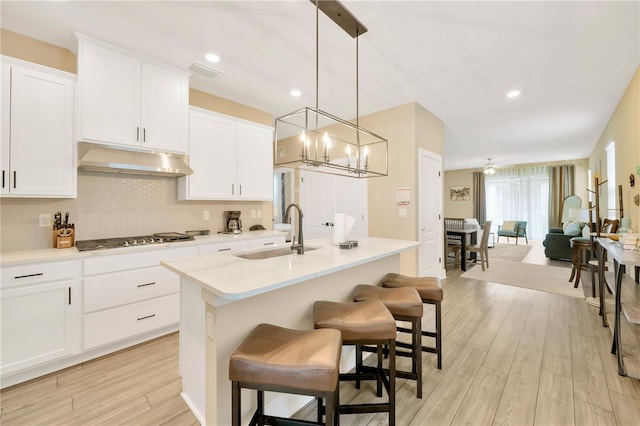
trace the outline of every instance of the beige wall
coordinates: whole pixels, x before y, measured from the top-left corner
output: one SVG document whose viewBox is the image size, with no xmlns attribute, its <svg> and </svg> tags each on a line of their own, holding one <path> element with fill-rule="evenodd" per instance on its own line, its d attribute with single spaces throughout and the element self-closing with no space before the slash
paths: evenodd
<svg viewBox="0 0 640 426">
<path fill-rule="evenodd" d="M 444 122 L 416 103 L 409 103 L 400 106 L 365 116 L 360 118 L 360 125 L 365 128 L 388 139 L 388 157 L 389 165 L 388 176 L 368 179 L 369 236 L 417 240 L 418 214 L 417 186 L 418 182 L 418 159 L 417 150 L 419 146 L 441 156 L 444 149 Z M 396 197 L 396 187 L 409 187 L 411 191 L 411 203 L 408 207 L 408 217 L 400 217 Z M 408 274 L 416 274 L 418 266 L 418 254 L 417 250 L 401 255 L 401 271 Z"/>
<path fill-rule="evenodd" d="M 640 177 L 636 168 L 640 163 L 640 66 L 636 71 L 600 137 L 589 158 L 589 167 L 593 172 L 600 171 L 600 181 L 606 180 L 607 173 L 606 166 L 606 154 L 605 149 L 611 140 L 616 142 L 616 185 L 623 185 L 623 199 L 624 217 L 631 218 L 633 228 L 638 232 L 640 228 L 640 207 L 633 204 L 633 197 L 640 194 Z M 602 185 L 603 193 L 600 199 L 600 204 L 606 206 L 607 199 L 606 194 L 606 185 Z M 636 174 L 636 185 L 630 188 L 629 179 L 630 174 Z M 601 208 L 601 215 L 606 214 Z"/>
<path fill-rule="evenodd" d="M 76 61 L 76 57 L 72 52 L 67 49 L 24 36 L 4 29 L 0 29 L 0 54 L 13 57 L 34 63 L 72 73 L 77 73 Z"/>
<path fill-rule="evenodd" d="M 179 232 L 194 229 L 208 229 L 216 233 L 223 225 L 223 210 L 241 210 L 244 229 L 248 230 L 251 225 L 260 224 L 268 229 L 272 229 L 273 208 L 270 202 L 177 201 L 177 178 L 142 177 L 101 173 L 78 172 L 78 199 L 22 199 L 2 198 L 0 208 L 1 233 L 0 238 L 0 251 L 10 251 L 51 248 L 50 229 L 38 226 L 38 214 L 43 213 L 52 214 L 57 211 L 69 211 L 79 240 L 123 236 L 142 235 L 156 232 L 175 231 Z M 70 72 L 76 73 L 76 56 L 68 50 L 2 29 L 1 54 Z M 190 90 L 190 104 L 267 125 L 272 125 L 272 114 L 199 91 Z M 251 210 L 262 210 L 262 219 L 251 219 Z M 209 210 L 211 219 L 207 221 L 202 220 L 204 210 Z"/>
</svg>

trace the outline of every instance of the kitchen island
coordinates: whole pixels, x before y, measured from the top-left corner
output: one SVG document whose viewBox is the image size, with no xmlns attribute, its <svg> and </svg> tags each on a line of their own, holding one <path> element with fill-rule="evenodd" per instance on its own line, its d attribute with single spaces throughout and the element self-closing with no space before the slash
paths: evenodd
<svg viewBox="0 0 640 426">
<path fill-rule="evenodd" d="M 307 241 L 308 250 L 303 255 L 289 254 L 284 256 L 255 260 L 238 257 L 246 252 L 230 254 L 218 253 L 160 262 L 163 266 L 179 274 L 181 278 L 180 371 L 183 380 L 183 397 L 194 413 L 204 425 L 226 425 L 231 423 L 231 384 L 228 378 L 229 356 L 258 323 L 269 323 L 289 328 L 308 329 L 313 328 L 312 309 L 316 300 L 350 301 L 353 289 L 357 284 L 378 284 L 387 272 L 400 272 L 400 253 L 418 247 L 419 242 L 377 238 L 362 238 L 357 248 L 346 250 L 333 246 L 328 239 Z M 288 417 L 308 401 L 308 397 L 272 394 L 266 396 L 266 411 Z M 255 393 L 243 392 L 243 417 L 250 415 Z M 353 356 L 343 356 L 341 369 L 349 369 L 353 364 Z"/>
</svg>

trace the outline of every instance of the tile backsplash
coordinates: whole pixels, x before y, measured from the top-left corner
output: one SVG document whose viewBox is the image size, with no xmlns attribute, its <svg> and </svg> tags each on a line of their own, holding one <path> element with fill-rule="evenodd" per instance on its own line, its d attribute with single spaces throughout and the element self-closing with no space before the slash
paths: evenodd
<svg viewBox="0 0 640 426">
<path fill-rule="evenodd" d="M 191 201 L 178 201 L 177 196 L 178 179 L 174 178 L 126 175 L 107 173 L 78 172 L 78 195 L 76 199 L 24 199 L 2 198 L 0 212 L 1 229 L 0 240 L 1 252 L 51 248 L 51 227 L 38 227 L 38 218 L 40 213 L 70 212 L 70 222 L 75 224 L 77 240 L 140 235 L 171 231 L 182 232 L 187 230 L 208 229 L 214 234 L 223 228 L 225 210 L 242 210 L 243 230 L 248 231 L 251 225 L 260 224 L 272 230 L 273 202 Z M 262 218 L 251 218 L 251 210 L 261 210 Z M 203 220 L 204 210 L 209 210 L 210 220 Z"/>
</svg>

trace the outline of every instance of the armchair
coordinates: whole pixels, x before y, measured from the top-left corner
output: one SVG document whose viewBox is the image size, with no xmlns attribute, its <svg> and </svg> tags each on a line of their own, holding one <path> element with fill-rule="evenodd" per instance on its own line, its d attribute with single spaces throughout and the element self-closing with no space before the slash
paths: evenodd
<svg viewBox="0 0 640 426">
<path fill-rule="evenodd" d="M 571 239 L 577 237 L 589 237 L 590 229 L 588 225 L 583 223 L 574 222 L 567 224 L 566 229 L 560 228 L 551 228 L 543 241 L 545 256 L 550 259 L 570 261 L 572 260 L 573 252 L 571 245 Z"/>
<path fill-rule="evenodd" d="M 498 225 L 497 242 L 499 242 L 500 235 L 506 237 L 509 242 L 509 237 L 515 237 L 517 246 L 519 237 L 524 237 L 527 245 L 528 241 L 526 230 L 527 225 L 527 221 L 504 221 L 502 225 Z"/>
</svg>

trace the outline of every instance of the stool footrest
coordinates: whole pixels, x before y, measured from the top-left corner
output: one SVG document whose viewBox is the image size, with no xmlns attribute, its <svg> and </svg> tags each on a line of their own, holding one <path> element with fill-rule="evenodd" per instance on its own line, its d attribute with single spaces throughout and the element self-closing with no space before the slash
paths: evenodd
<svg viewBox="0 0 640 426">
<path fill-rule="evenodd" d="M 437 355 L 437 349 L 432 347 L 428 347 L 422 346 L 422 351 L 425 352 L 432 353 L 436 353 Z"/>
<path fill-rule="evenodd" d="M 389 411 L 389 403 L 382 403 L 380 404 L 360 404 L 340 405 L 339 410 L 340 414 L 348 414 L 371 413 L 381 413 Z"/>
<path fill-rule="evenodd" d="M 299 420 L 287 418 L 272 416 L 263 415 L 262 417 L 263 423 L 267 425 L 290 426 L 299 426 L 318 425 L 324 423 L 312 422 L 314 421 Z M 256 425 L 260 424 L 258 420 L 254 421 L 254 419 L 252 419 L 248 426 Z"/>
</svg>

